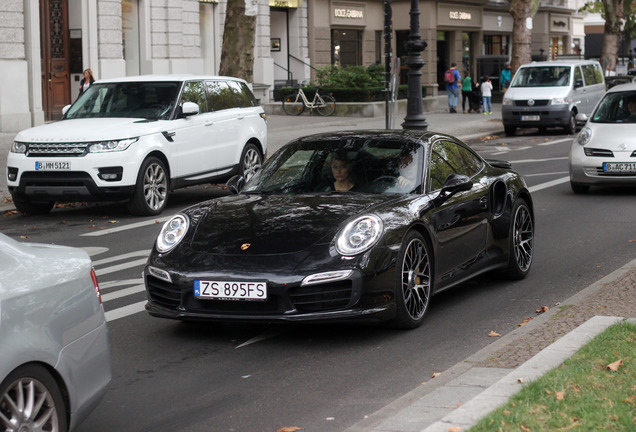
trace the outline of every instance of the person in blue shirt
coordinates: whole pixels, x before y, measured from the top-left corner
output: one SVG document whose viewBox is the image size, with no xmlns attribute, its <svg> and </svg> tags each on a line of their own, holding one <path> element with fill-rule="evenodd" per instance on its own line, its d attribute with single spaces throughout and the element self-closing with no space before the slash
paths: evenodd
<svg viewBox="0 0 636 432">
<path fill-rule="evenodd" d="M 450 69 L 444 73 L 444 80 L 446 84 L 446 88 L 448 92 L 449 104 L 449 113 L 457 113 L 456 109 L 458 102 L 459 98 L 459 94 L 458 83 L 461 78 L 459 73 L 456 68 L 456 63 L 453 62 Z"/>
<path fill-rule="evenodd" d="M 504 67 L 505 68 L 501 70 L 500 79 L 500 84 L 501 88 L 499 89 L 504 92 L 507 90 L 510 84 L 511 78 L 511 73 L 510 64 L 506 63 Z"/>
</svg>

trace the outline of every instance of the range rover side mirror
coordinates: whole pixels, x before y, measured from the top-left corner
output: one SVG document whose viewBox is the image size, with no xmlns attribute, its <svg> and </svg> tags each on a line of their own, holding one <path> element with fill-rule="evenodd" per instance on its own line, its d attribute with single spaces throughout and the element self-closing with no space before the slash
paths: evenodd
<svg viewBox="0 0 636 432">
<path fill-rule="evenodd" d="M 190 102 L 184 102 L 182 108 L 182 114 L 185 118 L 186 117 L 198 114 L 199 112 L 199 107 L 196 103 Z"/>
<path fill-rule="evenodd" d="M 62 109 L 62 115 L 65 115 L 68 111 L 70 109 L 71 105 L 70 104 L 65 106 Z"/>
</svg>

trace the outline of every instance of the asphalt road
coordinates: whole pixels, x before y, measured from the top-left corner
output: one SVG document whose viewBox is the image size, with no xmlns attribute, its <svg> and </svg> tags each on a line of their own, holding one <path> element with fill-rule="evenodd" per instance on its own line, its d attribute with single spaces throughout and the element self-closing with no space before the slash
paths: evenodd
<svg viewBox="0 0 636 432">
<path fill-rule="evenodd" d="M 551 307 L 635 258 L 636 238 L 633 227 L 634 191 L 593 190 L 589 195 L 574 195 L 568 186 L 567 155 L 572 138 L 555 131 L 542 136 L 531 133 L 515 138 L 493 137 L 468 140 L 484 157 L 509 160 L 524 175 L 533 193 L 536 215 L 535 260 L 529 277 L 514 283 L 485 276 L 434 297 L 424 325 L 414 331 L 397 331 L 365 326 L 291 326 L 187 324 L 152 318 L 142 311 L 145 298 L 140 273 L 163 218 L 137 219 L 127 215 L 124 206 L 102 205 L 55 209 L 49 216 L 28 218 L 10 213 L 0 218 L 0 231 L 15 238 L 85 247 L 91 251 L 102 289 L 111 338 L 114 377 L 107 396 L 81 427 L 79 432 L 176 431 L 199 432 L 224 431 L 276 432 L 279 428 L 297 426 L 309 432 L 341 432 L 431 378 L 433 373 L 444 371 L 490 343 L 489 331 L 506 334 L 544 305 Z M 174 193 L 166 216 L 187 205 L 225 193 L 216 187 L 196 187 Z M 279 138 L 270 133 L 270 144 L 287 139 L 282 132 Z"/>
</svg>

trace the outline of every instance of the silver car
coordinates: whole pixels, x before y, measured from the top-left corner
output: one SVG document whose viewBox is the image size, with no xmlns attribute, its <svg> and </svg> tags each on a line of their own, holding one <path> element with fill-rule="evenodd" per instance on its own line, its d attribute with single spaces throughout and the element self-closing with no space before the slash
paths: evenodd
<svg viewBox="0 0 636 432">
<path fill-rule="evenodd" d="M 585 125 L 573 141 L 569 156 L 569 168 L 571 188 L 576 193 L 584 193 L 589 191 L 590 186 L 599 185 L 631 185 L 636 186 L 636 83 L 615 86 L 609 90 L 600 101 L 589 119 L 583 115 L 579 114 L 576 119 L 582 121 L 588 120 Z"/>
<path fill-rule="evenodd" d="M 89 256 L 82 250 L 69 247 L 21 243 L 0 233 L 0 430 L 29 431 L 35 430 L 61 432 L 74 429 L 100 401 L 111 378 L 110 351 L 106 323 L 97 280 Z"/>
</svg>

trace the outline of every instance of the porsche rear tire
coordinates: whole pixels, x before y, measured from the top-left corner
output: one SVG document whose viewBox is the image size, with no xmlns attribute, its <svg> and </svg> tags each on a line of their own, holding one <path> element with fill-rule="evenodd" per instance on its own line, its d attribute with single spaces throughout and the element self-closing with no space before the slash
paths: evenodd
<svg viewBox="0 0 636 432">
<path fill-rule="evenodd" d="M 506 270 L 506 276 L 510 279 L 516 280 L 525 278 L 529 271 L 532 263 L 534 248 L 534 223 L 531 212 L 525 200 L 521 199 L 517 199 L 512 210 L 512 219 L 510 224 L 509 245 L 509 257 L 508 266 Z"/>
<path fill-rule="evenodd" d="M 419 327 L 423 320 L 431 299 L 433 279 L 431 248 L 425 238 L 419 233 L 411 230 L 404 239 L 398 256 L 395 292 L 396 310 L 396 316 L 392 323 L 394 327 L 404 329 L 411 329 Z"/>
</svg>

